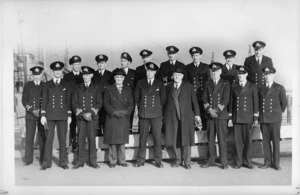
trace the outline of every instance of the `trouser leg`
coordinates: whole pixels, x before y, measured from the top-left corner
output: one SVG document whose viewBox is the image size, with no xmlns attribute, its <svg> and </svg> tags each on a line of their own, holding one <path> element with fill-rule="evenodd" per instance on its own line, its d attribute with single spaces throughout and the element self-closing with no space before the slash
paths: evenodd
<svg viewBox="0 0 300 195">
<path fill-rule="evenodd" d="M 215 139 L 216 133 L 215 120 L 207 120 L 207 128 L 208 144 L 208 158 L 207 163 L 210 164 L 214 164 L 215 162 Z"/>
<path fill-rule="evenodd" d="M 67 165 L 68 163 L 67 153 L 66 144 L 67 127 L 67 121 L 65 120 L 59 120 L 61 121 L 57 121 L 57 132 L 59 144 L 59 165 L 62 166 Z"/>
<path fill-rule="evenodd" d="M 120 144 L 116 146 L 118 147 L 117 150 L 118 160 L 120 164 L 126 163 L 125 150 L 125 144 Z"/>
<path fill-rule="evenodd" d="M 25 147 L 25 152 L 24 163 L 31 163 L 33 162 L 34 148 L 34 140 L 36 129 L 36 125 L 37 121 L 33 120 L 26 120 L 26 130 Z"/>
<path fill-rule="evenodd" d="M 271 144 L 270 135 L 269 124 L 261 124 L 261 128 L 263 140 L 263 148 L 265 161 L 264 164 L 270 166 L 271 164 L 272 159 L 271 156 Z"/>
<path fill-rule="evenodd" d="M 93 164 L 95 164 L 97 159 L 95 138 L 96 136 L 95 137 L 94 121 L 96 120 L 92 120 L 92 121 L 87 122 L 87 133 L 89 148 L 89 161 Z"/>
<path fill-rule="evenodd" d="M 227 131 L 227 120 L 216 120 L 217 131 L 218 141 L 220 157 L 221 164 L 223 165 L 227 165 L 227 143 L 226 139 Z"/>
<path fill-rule="evenodd" d="M 45 148 L 46 137 L 45 132 L 44 126 L 43 126 L 40 121 L 41 120 L 37 121 L 38 127 L 38 133 L 39 143 L 40 159 L 40 163 L 44 162 L 43 161 L 44 154 Z"/>
<path fill-rule="evenodd" d="M 109 154 L 108 156 L 110 164 L 116 164 L 117 162 L 117 149 L 115 144 L 110 144 L 109 147 Z"/>
<path fill-rule="evenodd" d="M 243 163 L 243 150 L 244 146 L 243 141 L 242 126 L 244 125 L 240 124 L 234 124 L 234 134 L 235 140 L 236 156 L 236 164 L 237 166 L 241 166 Z"/>
<path fill-rule="evenodd" d="M 150 123 L 150 119 L 139 118 L 139 124 L 140 138 L 139 147 L 137 155 L 137 162 L 142 163 L 144 163 L 146 154 L 146 145 L 149 131 Z"/>
<path fill-rule="evenodd" d="M 154 146 L 154 161 L 157 163 L 161 163 L 162 159 L 161 139 L 161 133 L 162 123 L 161 118 L 154 118 L 156 119 L 151 119 L 152 134 L 153 138 Z"/>
<path fill-rule="evenodd" d="M 45 153 L 44 151 L 44 153 L 43 164 L 41 164 L 45 167 L 51 167 L 52 163 L 52 158 L 53 146 L 53 142 L 55 129 L 56 121 L 51 120 L 49 121 L 48 119 L 47 123 L 49 128 L 46 132 Z"/>
<path fill-rule="evenodd" d="M 279 167 L 280 165 L 280 133 L 281 123 L 273 123 L 275 124 L 270 124 L 271 128 L 272 129 L 270 129 L 272 133 L 271 135 L 273 150 L 273 159 L 273 164 L 275 167 Z"/>
</svg>

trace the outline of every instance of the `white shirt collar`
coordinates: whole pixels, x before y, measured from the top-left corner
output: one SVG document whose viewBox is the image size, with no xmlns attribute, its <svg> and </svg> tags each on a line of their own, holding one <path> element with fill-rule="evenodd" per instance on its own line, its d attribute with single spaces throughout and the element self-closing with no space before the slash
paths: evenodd
<svg viewBox="0 0 300 195">
<path fill-rule="evenodd" d="M 220 79 L 221 78 L 219 78 L 217 79 L 212 81 L 217 84 Z"/>
<path fill-rule="evenodd" d="M 56 83 L 57 80 L 59 85 L 59 82 L 60 84 L 61 79 L 62 78 L 53 78 L 54 83 Z"/>
<path fill-rule="evenodd" d="M 37 81 L 34 81 L 35 85 L 40 85 L 40 81 L 36 82 Z"/>
<path fill-rule="evenodd" d="M 177 88 L 179 88 L 181 86 L 182 82 L 176 83 L 174 81 L 174 86 L 175 88 L 177 84 Z"/>
<path fill-rule="evenodd" d="M 80 74 L 79 70 L 78 72 L 73 71 L 74 76 L 75 75 L 79 75 Z"/>
<path fill-rule="evenodd" d="M 130 68 L 127 67 L 123 69 L 127 75 L 128 72 L 128 69 Z"/>
<path fill-rule="evenodd" d="M 103 75 L 104 75 L 105 69 L 101 70 L 99 68 L 99 73 Z"/>
<path fill-rule="evenodd" d="M 239 81 L 240 86 L 242 83 L 243 88 L 246 84 L 247 80 L 246 80 L 242 82 Z"/>
<path fill-rule="evenodd" d="M 170 60 L 170 65 L 171 63 L 172 61 L 173 66 L 174 65 L 176 64 L 176 60 L 175 60 L 171 61 Z"/>
<path fill-rule="evenodd" d="M 86 85 L 89 86 L 90 86 L 91 81 L 87 83 L 84 83 L 85 87 Z"/>
<path fill-rule="evenodd" d="M 259 57 L 255 56 L 256 61 L 258 58 L 260 62 L 260 64 L 262 60 L 262 56 Z"/>
<path fill-rule="evenodd" d="M 228 70 L 232 69 L 232 66 L 234 65 L 230 65 L 226 63 L 226 66 Z"/>
<path fill-rule="evenodd" d="M 147 82 L 149 83 L 149 80 L 151 81 L 151 85 L 152 83 L 153 85 L 154 79 L 155 78 L 149 79 L 147 78 Z"/>
<path fill-rule="evenodd" d="M 266 86 L 270 88 L 271 88 L 272 84 L 273 86 L 274 81 L 268 83 L 266 83 Z"/>
</svg>

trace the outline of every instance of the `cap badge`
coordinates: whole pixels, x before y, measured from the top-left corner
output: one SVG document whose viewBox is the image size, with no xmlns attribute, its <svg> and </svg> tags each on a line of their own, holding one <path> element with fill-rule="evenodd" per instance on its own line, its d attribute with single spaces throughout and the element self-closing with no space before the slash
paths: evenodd
<svg viewBox="0 0 300 195">
<path fill-rule="evenodd" d="M 246 70 L 242 67 L 239 69 L 242 71 Z"/>
<path fill-rule="evenodd" d="M 143 55 L 147 55 L 147 51 L 145 51 L 144 50 Z"/>
<path fill-rule="evenodd" d="M 84 68 L 84 71 L 87 72 L 88 72 L 88 68 Z"/>
<path fill-rule="evenodd" d="M 154 68 L 154 65 L 152 64 L 150 64 L 150 68 Z"/>
<path fill-rule="evenodd" d="M 229 52 L 228 50 L 227 55 L 232 55 L 230 51 Z"/>
<path fill-rule="evenodd" d="M 127 54 L 125 53 L 124 52 L 123 57 L 127 57 Z"/>
<path fill-rule="evenodd" d="M 174 48 L 172 47 L 171 46 L 170 51 L 174 51 Z"/>
<path fill-rule="evenodd" d="M 35 68 L 35 72 L 39 72 L 39 68 Z"/>
<path fill-rule="evenodd" d="M 266 68 L 265 71 L 269 71 L 269 68 Z"/>
<path fill-rule="evenodd" d="M 196 48 L 194 48 L 193 47 L 192 52 L 195 52 L 196 50 Z"/>
<path fill-rule="evenodd" d="M 59 66 L 60 68 L 60 64 L 58 63 L 54 66 L 58 68 Z"/>
<path fill-rule="evenodd" d="M 216 65 L 213 65 L 212 68 L 217 68 Z"/>
<path fill-rule="evenodd" d="M 260 47 L 260 45 L 257 41 L 256 46 L 256 47 Z"/>
<path fill-rule="evenodd" d="M 100 54 L 99 59 L 102 59 L 104 57 L 101 55 Z"/>
<path fill-rule="evenodd" d="M 75 56 L 74 59 L 75 60 L 79 59 Z"/>
</svg>

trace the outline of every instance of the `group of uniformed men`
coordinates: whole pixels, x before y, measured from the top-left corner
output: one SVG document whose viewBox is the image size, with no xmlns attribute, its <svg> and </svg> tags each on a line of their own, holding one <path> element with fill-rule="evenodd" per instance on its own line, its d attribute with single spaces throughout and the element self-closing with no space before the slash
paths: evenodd
<svg viewBox="0 0 300 195">
<path fill-rule="evenodd" d="M 53 62 L 50 66 L 54 74 L 54 78 L 46 83 L 41 82 L 43 67 L 39 66 L 32 67 L 33 81 L 28 82 L 25 86 L 22 98 L 22 102 L 26 110 L 26 141 L 24 165 L 30 165 L 33 161 L 33 145 L 36 128 L 38 129 L 41 171 L 50 168 L 52 164 L 52 152 L 54 133 L 56 128 L 59 142 L 59 166 L 68 170 L 68 163 L 66 145 L 68 125 L 70 129 L 70 140 L 77 138 L 79 147 L 78 156 L 72 168 L 76 169 L 86 164 L 94 168 L 99 168 L 97 162 L 95 136 L 104 134 L 104 143 L 109 145 L 109 167 L 113 168 L 117 165 L 126 167 L 125 150 L 125 145 L 129 140 L 129 133 L 132 126 L 133 112 L 136 105 L 138 108 L 140 141 L 135 166 L 140 168 L 145 162 L 147 137 L 149 132 L 152 133 L 154 144 L 154 157 L 155 167 L 163 168 L 162 160 L 161 137 L 163 131 L 165 138 L 165 145 L 173 152 L 175 157 L 172 167 L 182 166 L 187 169 L 191 169 L 191 147 L 194 143 L 195 130 L 200 129 L 207 130 L 208 146 L 208 157 L 206 163 L 200 166 L 204 168 L 215 165 L 215 139 L 217 135 L 220 152 L 220 164 L 222 169 L 227 169 L 227 148 L 226 139 L 228 128 L 233 128 L 236 152 L 236 162 L 233 168 L 238 168 L 242 166 L 253 169 L 252 158 L 252 141 L 253 127 L 260 125 L 263 139 L 264 163 L 260 168 L 272 167 L 276 170 L 280 170 L 280 131 L 282 116 L 287 104 L 285 88 L 274 81 L 274 76 L 276 72 L 271 59 L 263 54 L 265 43 L 261 41 L 257 41 L 252 44 L 256 54 L 245 59 L 244 67 L 233 64 L 237 52 L 227 49 L 223 54 L 227 63 L 213 62 L 209 65 L 201 62 L 202 49 L 198 47 L 192 47 L 189 52 L 193 60 L 191 64 L 185 65 L 176 59 L 178 48 L 170 45 L 166 48 L 169 60 L 162 63 L 159 67 L 151 61 L 152 52 L 145 49 L 140 52 L 144 64 L 134 70 L 129 68 L 132 58 L 127 52 L 121 53 L 121 67 L 111 72 L 106 69 L 108 57 L 102 54 L 95 57 L 99 70 L 86 66 L 81 66 L 81 57 L 73 56 L 68 63 L 73 66 L 73 71 L 63 76 L 64 63 L 59 61 Z M 86 137 L 88 141 L 88 153 L 86 153 Z"/>
</svg>

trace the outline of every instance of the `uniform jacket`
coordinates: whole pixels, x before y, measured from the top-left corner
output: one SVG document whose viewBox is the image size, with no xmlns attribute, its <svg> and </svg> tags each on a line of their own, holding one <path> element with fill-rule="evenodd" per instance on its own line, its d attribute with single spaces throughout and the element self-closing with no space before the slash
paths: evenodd
<svg viewBox="0 0 300 195">
<path fill-rule="evenodd" d="M 123 85 L 126 86 L 130 87 L 131 91 L 133 92 L 136 82 L 136 71 L 132 69 L 129 68 L 127 73 L 123 82 Z"/>
<path fill-rule="evenodd" d="M 92 81 L 87 89 L 87 86 L 86 88 L 84 83 L 79 84 L 72 96 L 72 108 L 74 113 L 76 113 L 76 117 L 80 120 L 84 120 L 83 118 L 83 114 L 88 113 L 88 112 L 92 114 L 92 118 L 94 119 L 98 119 L 99 117 L 98 113 L 102 106 L 102 96 L 98 86 L 96 86 Z"/>
<path fill-rule="evenodd" d="M 197 97 L 197 99 L 202 101 L 202 97 L 204 89 L 206 83 L 210 78 L 210 71 L 208 65 L 204 63 L 200 62 L 200 63 L 197 68 L 194 64 L 195 63 L 191 63 L 186 66 L 187 72 L 187 78 L 190 84 L 192 84 Z"/>
<path fill-rule="evenodd" d="M 75 76 L 73 72 L 73 71 L 68 73 L 66 74 L 65 74 L 63 79 L 66 81 L 71 83 L 72 84 L 76 85 L 82 83 L 83 83 L 83 76 L 81 72 L 80 72 L 78 76 Z"/>
<path fill-rule="evenodd" d="M 42 90 L 45 83 L 41 81 L 39 86 L 35 86 L 35 85 L 34 81 L 30 81 L 26 84 L 25 84 L 22 96 L 22 103 L 23 105 L 26 109 L 26 119 L 29 120 L 38 120 L 38 117 L 35 117 L 33 113 L 33 111 L 37 109 L 41 109 L 42 95 Z"/>
<path fill-rule="evenodd" d="M 237 69 L 237 65 L 233 64 L 231 70 L 229 70 L 226 66 L 226 65 L 225 63 L 223 67 L 222 68 L 222 72 L 221 77 L 224 81 L 225 80 L 229 81 L 230 84 L 232 84 L 236 82 L 238 82 L 238 76 Z"/>
<path fill-rule="evenodd" d="M 218 114 L 218 119 L 229 119 L 227 109 L 230 97 L 230 86 L 229 82 L 224 80 L 220 78 L 216 86 L 214 86 L 213 80 L 208 81 L 205 87 L 205 88 L 202 100 L 203 100 L 205 110 L 207 111 L 206 116 L 208 119 L 212 119 L 210 115 L 208 114 L 208 110 L 211 108 L 217 110 Z"/>
<path fill-rule="evenodd" d="M 41 114 L 42 116 L 46 116 L 47 120 L 67 120 L 68 116 L 71 116 L 71 96 L 72 88 L 70 84 L 63 79 L 61 79 L 60 84 L 56 86 L 53 80 L 53 79 L 47 82 L 46 82 L 43 88 L 42 99 L 42 107 Z"/>
<path fill-rule="evenodd" d="M 200 116 L 200 112 L 195 92 L 192 85 L 185 81 L 183 81 L 180 87 L 180 91 L 178 97 L 180 111 L 181 127 L 181 139 L 182 141 L 181 146 L 192 145 L 194 144 L 194 124 L 195 116 Z M 165 142 L 167 146 L 172 146 L 177 145 L 176 142 L 177 136 L 176 138 L 177 133 L 175 125 L 175 120 L 177 120 L 177 110 L 176 105 L 174 83 L 170 83 L 166 88 L 167 100 L 164 111 L 165 136 Z"/>
<path fill-rule="evenodd" d="M 95 85 L 99 86 L 104 92 L 105 88 L 114 83 L 112 73 L 110 71 L 106 70 L 105 70 L 103 75 L 100 75 L 99 70 L 98 70 L 94 72 L 94 77 L 93 75 L 92 81 Z"/>
<path fill-rule="evenodd" d="M 186 68 L 185 65 L 177 60 L 176 61 L 175 65 L 171 65 L 169 60 L 162 63 L 161 62 L 160 68 L 158 72 L 158 76 L 159 80 L 163 81 L 164 83 L 168 83 L 173 82 L 173 80 L 172 75 L 176 68 L 180 68 L 184 70 L 184 76 L 183 80 L 187 80 Z"/>
<path fill-rule="evenodd" d="M 103 105 L 107 114 L 106 117 L 106 122 L 104 132 L 104 143 L 109 144 L 123 144 L 128 143 L 129 139 L 130 119 L 130 115 L 133 111 L 134 105 L 131 88 L 123 85 L 122 93 L 120 94 L 115 84 L 114 84 L 107 87 L 104 93 L 104 101 Z M 112 115 L 114 111 L 119 111 L 123 110 L 127 111 L 127 115 L 122 118 L 118 118 Z"/>
<path fill-rule="evenodd" d="M 233 84 L 231 90 L 231 94 L 229 108 L 229 117 L 233 119 L 233 123 L 252 123 L 253 121 L 258 119 L 258 93 L 255 84 L 251 83 L 248 80 L 243 88 L 238 84 L 240 83 Z"/>
<path fill-rule="evenodd" d="M 262 56 L 262 60 L 259 66 L 256 60 L 255 55 L 248 57 L 245 59 L 244 66 L 248 68 L 249 69 L 248 80 L 251 82 L 256 84 L 259 89 L 262 85 L 265 85 L 264 77 L 262 71 L 263 68 L 266 67 L 273 67 L 273 64 L 272 59 L 266 56 Z"/>
<path fill-rule="evenodd" d="M 162 110 L 166 100 L 166 90 L 164 84 L 160 81 L 156 79 L 155 78 L 151 86 L 149 86 L 148 81 L 147 79 L 143 79 L 139 81 L 138 80 L 134 93 L 134 100 L 138 105 L 138 113 L 139 117 L 144 118 L 155 118 L 162 117 Z"/>
<path fill-rule="evenodd" d="M 287 101 L 285 88 L 281 85 L 277 83 L 274 82 L 269 90 L 265 85 L 260 88 L 258 93 L 259 95 L 259 108 L 260 122 L 263 123 L 278 123 L 282 121 L 282 114 L 285 110 L 287 105 Z"/>
</svg>

